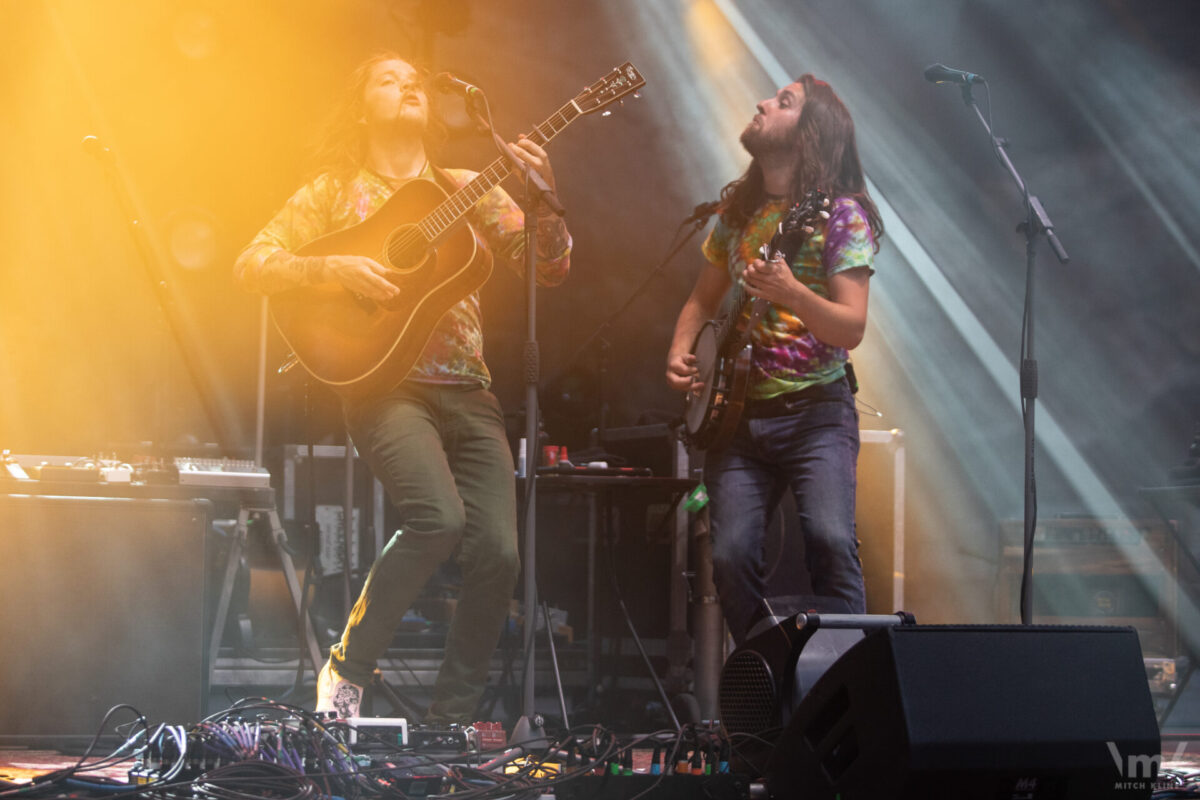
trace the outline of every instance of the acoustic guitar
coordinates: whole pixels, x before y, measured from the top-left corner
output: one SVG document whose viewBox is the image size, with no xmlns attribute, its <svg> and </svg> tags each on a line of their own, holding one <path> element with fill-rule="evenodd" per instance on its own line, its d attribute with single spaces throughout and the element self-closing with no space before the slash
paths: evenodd
<svg viewBox="0 0 1200 800">
<path fill-rule="evenodd" d="M 444 313 L 481 286 L 492 272 L 491 253 L 479 246 L 465 216 L 485 194 L 511 173 L 511 163 L 499 157 L 468 183 L 450 195 L 432 180 L 411 180 L 401 186 L 378 210 L 359 224 L 315 239 L 296 251 L 301 256 L 360 255 L 374 259 L 389 270 L 388 278 L 400 291 L 395 299 L 381 304 L 358 296 L 335 283 L 301 287 L 273 295 L 268 302 L 272 318 L 297 359 L 313 376 L 347 398 L 385 392 L 399 384 L 412 369 Z M 638 90 L 646 82 L 633 65 L 627 61 L 571 99 L 527 136 L 543 147 L 579 116 L 592 114 Z"/>
</svg>

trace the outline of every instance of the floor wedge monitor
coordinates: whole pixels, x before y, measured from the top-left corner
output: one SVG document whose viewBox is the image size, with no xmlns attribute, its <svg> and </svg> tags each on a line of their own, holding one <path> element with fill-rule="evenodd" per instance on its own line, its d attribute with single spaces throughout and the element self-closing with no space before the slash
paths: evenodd
<svg viewBox="0 0 1200 800">
<path fill-rule="evenodd" d="M 1160 760 L 1160 740 L 1136 631 L 1132 628 L 1023 626 L 900 626 L 872 632 L 829 667 L 799 704 L 768 762 L 765 778 L 772 797 L 863 799 L 953 797 L 962 799 L 1011 797 L 1051 800 L 1149 797 Z"/>
</svg>

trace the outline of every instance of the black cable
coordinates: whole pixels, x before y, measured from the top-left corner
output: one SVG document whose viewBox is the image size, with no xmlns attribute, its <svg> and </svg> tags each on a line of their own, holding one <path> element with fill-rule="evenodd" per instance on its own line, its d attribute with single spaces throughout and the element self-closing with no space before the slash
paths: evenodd
<svg viewBox="0 0 1200 800">
<path fill-rule="evenodd" d="M 399 656 L 395 656 L 385 659 L 389 662 L 399 662 L 411 677 L 415 685 L 422 691 L 426 688 L 415 671 L 408 662 L 407 660 Z"/>
<path fill-rule="evenodd" d="M 152 734 L 148 727 L 129 738 L 124 746 L 145 736 L 144 764 L 160 763 L 162 771 L 144 784 L 117 784 L 104 779 L 77 779 L 60 773 L 37 784 L 18 787 L 0 783 L 6 796 L 97 798 L 105 800 L 152 797 L 162 800 L 247 800 L 268 797 L 278 800 L 311 800 L 334 797 L 356 800 L 378 797 L 404 797 L 400 782 L 426 768 L 441 778 L 445 790 L 453 788 L 456 800 L 539 797 L 557 785 L 585 776 L 627 754 L 644 741 L 660 742 L 666 733 L 659 732 L 621 743 L 614 734 L 600 726 L 580 726 L 543 749 L 499 748 L 474 754 L 478 759 L 497 754 L 483 766 L 452 767 L 440 759 L 405 749 L 362 730 L 363 738 L 386 753 L 390 763 L 377 767 L 360 767 L 345 743 L 349 728 L 287 703 L 248 697 L 190 727 L 161 725 Z M 512 773 L 504 772 L 506 765 L 520 758 L 524 760 Z M 186 778 L 175 780 L 169 776 L 185 771 Z M 578 763 L 573 763 L 576 750 L 582 755 Z"/>
<path fill-rule="evenodd" d="M 129 709 L 137 715 L 137 721 L 143 725 L 143 731 L 149 739 L 148 727 L 144 715 L 136 708 L 128 704 L 119 704 L 110 708 L 105 714 L 83 754 L 74 765 L 60 770 L 55 770 L 34 778 L 30 784 L 0 792 L 0 797 L 24 794 L 29 787 L 48 785 L 54 785 L 72 778 L 84 769 L 85 763 L 97 746 L 109 721 L 115 713 L 123 709 Z M 118 747 L 118 752 L 128 743 L 132 737 L 127 737 L 126 742 Z M 111 755 L 101 759 L 102 763 L 112 757 Z M 86 765 L 86 768 L 96 768 L 92 765 Z"/>
<path fill-rule="evenodd" d="M 547 748 L 543 756 L 523 769 L 521 776 L 527 780 L 505 779 L 497 782 L 496 786 L 454 793 L 456 800 L 468 800 L 495 796 L 501 790 L 506 794 L 512 792 L 516 786 L 533 796 L 566 782 L 592 773 L 598 764 L 603 765 L 618 755 L 623 750 L 618 746 L 614 735 L 598 726 L 592 726 L 592 740 L 603 749 L 596 753 L 592 761 L 567 772 L 561 772 L 553 778 L 531 780 L 527 779 L 527 773 L 545 767 L 549 754 L 563 749 L 563 743 L 574 738 L 575 734 L 569 732 L 565 738 Z"/>
<path fill-rule="evenodd" d="M 754 768 L 755 773 L 759 775 L 764 774 L 766 765 L 757 763 L 759 754 L 757 751 L 752 755 L 744 748 L 739 749 L 738 743 L 735 739 L 740 740 L 745 739 L 766 747 L 766 757 L 775 749 L 775 740 L 767 737 L 773 734 L 777 734 L 782 731 L 782 727 L 761 731 L 765 736 L 743 732 L 729 734 L 729 739 L 732 750 L 744 761 Z"/>
<path fill-rule="evenodd" d="M 611 530 L 605 538 L 605 550 L 608 557 L 610 579 L 620 609 L 630 633 L 652 679 L 668 713 L 677 730 L 682 730 L 682 726 L 672 707 L 664 687 L 653 666 L 637 632 L 636 628 L 624 602 L 615 566 L 615 556 L 613 552 Z M 618 656 L 621 651 L 618 646 Z"/>
</svg>

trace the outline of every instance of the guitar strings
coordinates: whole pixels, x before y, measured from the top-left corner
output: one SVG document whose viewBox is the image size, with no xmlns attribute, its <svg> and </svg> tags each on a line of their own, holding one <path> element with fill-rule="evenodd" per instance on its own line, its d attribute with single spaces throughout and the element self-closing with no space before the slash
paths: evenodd
<svg viewBox="0 0 1200 800">
<path fill-rule="evenodd" d="M 502 159 L 496 159 L 472 180 L 429 212 L 423 220 L 388 242 L 385 252 L 389 261 L 395 263 L 399 257 L 424 240 L 424 244 L 430 244 L 456 221 L 492 188 L 511 173 L 511 167 Z M 541 146 L 547 143 L 572 121 L 574 117 L 568 118 L 565 111 L 572 107 L 568 103 L 543 123 L 535 126 L 530 138 Z M 460 199 L 470 194 L 475 196 L 468 202 L 462 203 Z M 561 128 L 555 124 L 556 120 L 561 120 Z M 550 133 L 543 132 L 542 128 L 549 128 Z"/>
</svg>

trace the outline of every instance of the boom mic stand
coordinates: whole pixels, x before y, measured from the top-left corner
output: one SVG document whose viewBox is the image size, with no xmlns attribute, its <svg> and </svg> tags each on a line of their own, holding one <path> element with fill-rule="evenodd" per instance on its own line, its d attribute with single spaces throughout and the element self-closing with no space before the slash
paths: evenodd
<svg viewBox="0 0 1200 800">
<path fill-rule="evenodd" d="M 599 340 L 601 349 L 598 409 L 597 444 L 603 446 L 607 425 L 607 402 L 606 391 L 609 341 L 605 338 L 615 323 L 657 277 L 692 238 L 706 226 L 709 220 L 719 209 L 719 202 L 706 202 L 696 206 L 691 214 L 681 222 L 666 253 L 660 261 L 652 267 L 641 282 L 620 306 L 603 320 L 580 346 L 567 358 L 549 383 L 553 385 L 564 377 L 571 367 Z M 688 225 L 692 226 L 680 240 L 680 232 Z"/>
<path fill-rule="evenodd" d="M 214 435 L 223 456 L 232 457 L 237 453 L 228 422 L 219 409 L 209 377 L 199 360 L 194 339 L 184 328 L 182 311 L 175 298 L 171 276 L 162 262 L 161 247 L 144 223 L 128 177 L 121 168 L 114 152 L 95 135 L 86 135 L 80 143 L 84 150 L 99 162 L 115 194 L 121 214 L 125 217 L 131 238 L 138 252 L 148 283 L 162 314 L 162 323 L 169 335 L 160 344 L 158 359 L 162 369 L 168 366 L 167 341 L 173 342 L 204 416 Z M 171 453 L 166 437 L 161 385 L 155 413 L 154 434 L 157 454 L 167 457 Z"/>
<path fill-rule="evenodd" d="M 232 457 L 236 452 L 227 421 L 218 408 L 211 383 L 199 360 L 195 343 L 184 328 L 180 308 L 174 299 L 168 273 L 159 257 L 157 244 L 143 223 L 128 180 L 118 166 L 115 155 L 95 136 L 88 135 L 81 141 L 84 150 L 95 157 L 105 169 L 129 228 L 151 287 L 163 316 L 163 322 L 177 350 L 205 417 L 215 436 L 223 456 Z M 284 532 L 274 505 L 260 505 L 242 501 L 236 531 L 230 550 L 221 591 L 214 614 L 205 669 L 210 681 L 216 665 L 237 564 L 245 550 L 251 516 L 265 514 L 270 523 L 272 545 L 280 561 L 280 568 L 296 608 L 299 652 L 298 661 L 302 664 L 307 650 L 315 677 L 320 668 L 320 649 L 297 582 Z M 260 333 L 256 418 L 255 465 L 261 467 L 266 327 L 266 301 L 260 305 Z M 165 458 L 171 451 L 166 444 L 160 398 L 155 428 L 156 450 Z M 161 366 L 166 366 L 166 345 L 160 351 Z"/>
<path fill-rule="evenodd" d="M 987 83 L 977 75 L 966 73 L 961 82 L 961 93 L 965 104 L 972 108 L 988 136 L 995 154 L 1012 178 L 1021 194 L 1025 207 L 1025 219 L 1016 227 L 1026 238 L 1026 286 L 1021 343 L 1020 388 L 1024 421 L 1024 543 L 1020 611 L 1022 624 L 1033 624 L 1032 593 L 1032 559 L 1037 513 L 1034 461 L 1035 437 L 1035 403 L 1037 395 L 1037 363 L 1034 357 L 1034 321 L 1033 308 L 1036 248 L 1038 237 L 1043 233 L 1060 263 L 1066 264 L 1070 258 L 1054 233 L 1054 226 L 1039 199 L 1031 193 L 1006 152 L 1007 140 L 995 136 L 989 123 L 976 104 L 972 91 L 973 82 Z"/>
</svg>

